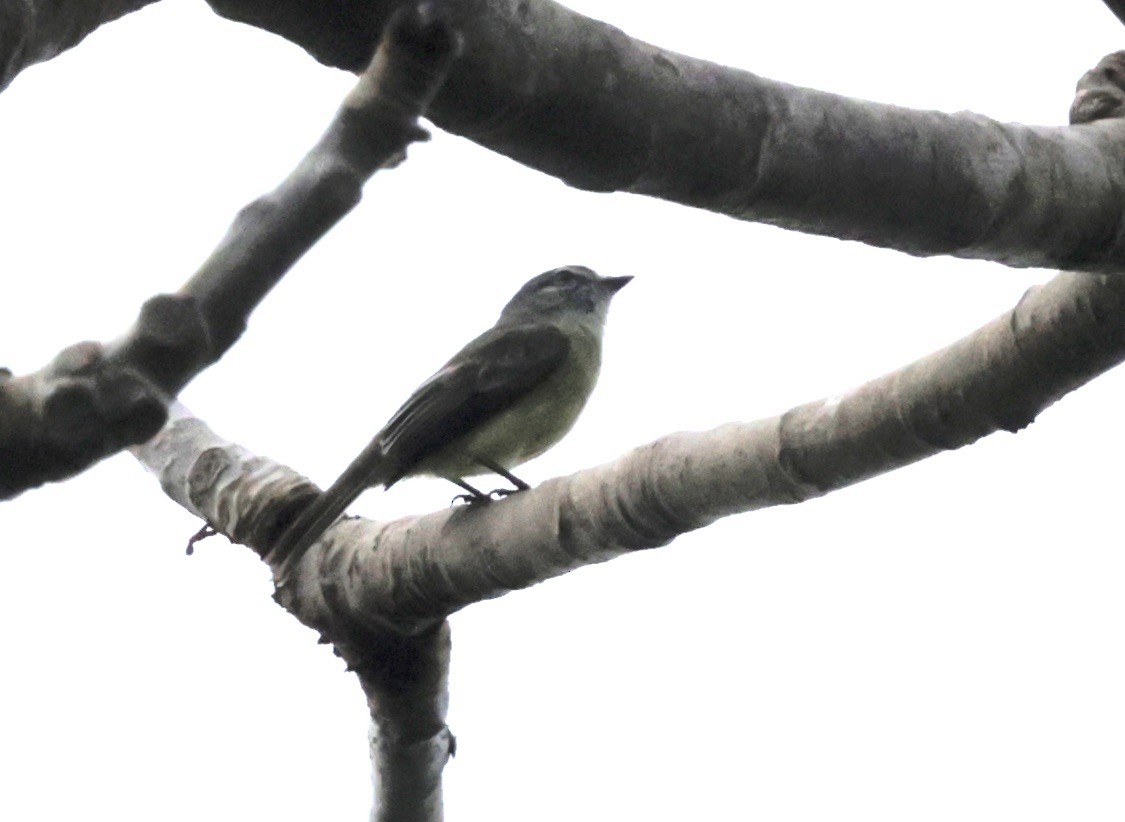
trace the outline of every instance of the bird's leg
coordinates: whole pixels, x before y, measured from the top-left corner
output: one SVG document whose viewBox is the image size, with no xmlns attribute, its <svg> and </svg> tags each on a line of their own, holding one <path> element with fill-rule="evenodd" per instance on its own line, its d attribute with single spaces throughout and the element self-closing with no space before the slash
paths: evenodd
<svg viewBox="0 0 1125 822">
<path fill-rule="evenodd" d="M 501 498 L 523 491 L 529 490 L 531 486 L 517 477 L 502 466 L 489 460 L 478 456 L 474 459 L 483 467 L 512 483 L 514 489 L 494 489 L 489 495 Z"/>
<path fill-rule="evenodd" d="M 450 481 L 465 489 L 468 493 L 455 496 L 450 503 L 453 505 L 463 503 L 471 505 L 491 501 L 491 496 L 480 491 L 463 480 L 459 479 L 450 478 Z"/>
</svg>

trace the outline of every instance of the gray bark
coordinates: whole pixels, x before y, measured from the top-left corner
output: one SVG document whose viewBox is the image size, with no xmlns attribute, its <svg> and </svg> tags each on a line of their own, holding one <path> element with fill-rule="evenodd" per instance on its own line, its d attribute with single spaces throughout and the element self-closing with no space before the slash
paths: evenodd
<svg viewBox="0 0 1125 822">
<path fill-rule="evenodd" d="M 154 0 L 0 0 L 0 90 L 5 89 L 22 70 L 33 64 L 47 60 L 76 45 L 101 25 L 151 4 Z"/>
<path fill-rule="evenodd" d="M 1125 172 L 1118 161 L 1125 148 L 1125 133 L 1116 121 L 1052 128 L 999 123 L 979 115 L 910 110 L 797 87 L 660 49 L 547 0 L 454 0 L 446 5 L 467 46 L 429 112 L 435 124 L 580 188 L 654 196 L 735 217 L 892 248 L 916 255 L 944 255 L 991 260 L 1008 265 L 1105 272 L 1120 271 L 1125 259 L 1119 204 L 1125 194 Z M 356 70 L 395 4 L 389 0 L 366 0 L 326 5 L 252 0 L 211 0 L 216 12 L 281 34 L 329 65 Z"/>
<path fill-rule="evenodd" d="M 554 480 L 491 505 L 463 507 L 387 523 L 352 519 L 339 522 L 305 555 L 290 584 L 279 589 L 279 602 L 305 622 L 321 629 L 340 607 L 346 618 L 409 637 L 430 630 L 456 610 L 591 564 L 672 541 L 675 537 L 732 514 L 804 501 L 973 441 L 999 430 L 1018 431 L 1057 399 L 1125 359 L 1125 282 L 1116 277 L 1064 273 L 1044 286 L 1030 290 L 1015 308 L 950 346 L 844 394 L 801 405 L 779 416 L 750 423 L 731 423 L 709 432 L 675 434 L 632 450 L 613 463 Z M 189 418 L 173 424 L 153 442 L 176 459 L 140 455 L 173 497 L 220 530 L 264 555 L 282 522 L 316 493 L 309 483 L 288 470 L 215 438 L 197 419 Z"/>
</svg>

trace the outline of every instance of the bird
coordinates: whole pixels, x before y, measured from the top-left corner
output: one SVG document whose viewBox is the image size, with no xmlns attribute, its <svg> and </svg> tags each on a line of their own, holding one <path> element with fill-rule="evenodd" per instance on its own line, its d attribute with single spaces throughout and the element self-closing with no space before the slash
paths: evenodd
<svg viewBox="0 0 1125 822">
<path fill-rule="evenodd" d="M 434 476 L 450 480 L 467 492 L 454 499 L 477 504 L 530 488 L 510 471 L 554 446 L 571 430 L 596 385 L 600 371 L 603 335 L 609 304 L 616 293 L 634 278 L 630 276 L 603 277 L 583 265 L 567 265 L 539 274 L 524 284 L 503 308 L 495 324 L 467 344 L 416 389 L 330 487 L 311 502 L 280 536 L 270 553 L 282 561 L 284 579 L 303 555 L 367 487 L 389 488 L 405 477 Z M 489 473 L 501 476 L 515 487 L 485 494 L 464 479 Z"/>
</svg>

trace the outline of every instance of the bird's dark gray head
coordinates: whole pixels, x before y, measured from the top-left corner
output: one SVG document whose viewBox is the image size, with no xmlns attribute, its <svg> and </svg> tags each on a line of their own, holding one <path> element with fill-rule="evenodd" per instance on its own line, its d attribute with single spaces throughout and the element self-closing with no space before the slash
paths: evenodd
<svg viewBox="0 0 1125 822">
<path fill-rule="evenodd" d="M 505 307 L 501 315 L 502 319 L 530 319 L 556 316 L 567 313 L 592 314 L 604 318 L 609 303 L 614 294 L 631 280 L 632 276 L 602 277 L 585 266 L 571 265 L 554 269 L 537 276 L 525 283 Z"/>
</svg>

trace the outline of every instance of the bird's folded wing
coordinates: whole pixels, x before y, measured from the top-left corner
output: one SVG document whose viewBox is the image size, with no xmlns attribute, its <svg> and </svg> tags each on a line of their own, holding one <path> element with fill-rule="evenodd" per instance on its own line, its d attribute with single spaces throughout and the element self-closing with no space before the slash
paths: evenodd
<svg viewBox="0 0 1125 822">
<path fill-rule="evenodd" d="M 477 429 L 493 417 L 514 405 L 557 372 L 570 355 L 570 345 L 565 334 L 552 326 L 527 325 L 492 329 L 470 343 L 418 389 L 392 417 L 378 436 L 384 455 L 398 470 L 398 476 L 389 479 L 388 485 L 407 474 L 414 465 L 468 433 Z"/>
</svg>

